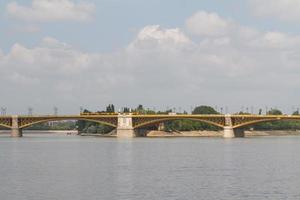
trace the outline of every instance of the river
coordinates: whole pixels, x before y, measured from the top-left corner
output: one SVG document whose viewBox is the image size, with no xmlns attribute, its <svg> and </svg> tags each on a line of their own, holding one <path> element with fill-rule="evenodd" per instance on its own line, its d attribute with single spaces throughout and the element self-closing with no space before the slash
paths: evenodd
<svg viewBox="0 0 300 200">
<path fill-rule="evenodd" d="M 258 137 L 234 139 L 210 138 L 142 138 L 126 139 L 49 135 L 28 135 L 22 138 L 0 137 L 0 200 L 99 200 L 152 200 L 156 199 L 167 200 L 175 199 L 182 200 L 217 199 L 231 200 L 236 199 L 248 200 L 261 199 L 300 199 L 300 136 L 268 137 Z"/>
</svg>

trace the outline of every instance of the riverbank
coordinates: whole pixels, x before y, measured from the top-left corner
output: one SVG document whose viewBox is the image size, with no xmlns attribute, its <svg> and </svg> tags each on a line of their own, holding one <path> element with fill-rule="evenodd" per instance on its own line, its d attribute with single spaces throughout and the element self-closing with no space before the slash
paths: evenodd
<svg viewBox="0 0 300 200">
<path fill-rule="evenodd" d="M 146 135 L 149 137 L 223 137 L 223 131 L 193 131 L 173 132 L 155 131 L 151 131 Z M 299 135 L 300 137 L 300 130 L 292 130 L 294 131 L 289 130 L 285 131 L 279 130 L 273 130 L 271 131 L 245 131 L 245 137 L 264 136 L 280 136 Z"/>
<path fill-rule="evenodd" d="M 76 130 L 22 130 L 23 134 L 50 134 L 67 135 L 78 135 L 78 131 Z M 0 134 L 10 134 L 11 131 L 9 130 L 0 130 Z"/>
<path fill-rule="evenodd" d="M 223 137 L 223 131 L 189 131 L 175 132 L 155 131 L 150 131 L 147 133 L 147 137 Z M 274 130 L 272 131 L 245 131 L 245 137 L 266 136 L 288 136 L 299 135 L 300 137 L 300 130 L 296 130 L 292 131 L 288 130 L 289 131 Z M 111 134 L 93 134 L 83 133 L 80 135 L 85 136 L 90 136 L 111 137 L 115 137 L 116 135 L 115 133 Z"/>
<path fill-rule="evenodd" d="M 223 131 L 188 131 L 176 132 L 154 131 L 150 131 L 147 133 L 147 137 L 223 137 Z M 274 130 L 272 131 L 245 131 L 245 137 L 266 136 L 295 136 L 299 135 L 300 137 L 300 130 L 292 130 L 294 131 L 289 130 L 285 131 L 279 130 Z M 78 135 L 78 131 L 74 130 L 46 130 L 48 131 L 42 130 L 43 131 L 35 130 L 25 130 L 24 129 L 23 134 L 47 134 L 68 135 Z M 93 134 L 85 133 L 79 134 L 82 136 L 90 136 L 111 137 L 116 137 L 116 132 L 114 131 L 109 134 Z M 10 130 L 0 130 L 0 134 L 10 134 Z"/>
</svg>

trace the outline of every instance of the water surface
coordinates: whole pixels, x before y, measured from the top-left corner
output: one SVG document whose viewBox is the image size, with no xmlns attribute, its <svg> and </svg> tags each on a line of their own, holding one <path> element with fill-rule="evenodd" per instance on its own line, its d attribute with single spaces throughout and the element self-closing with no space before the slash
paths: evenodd
<svg viewBox="0 0 300 200">
<path fill-rule="evenodd" d="M 263 137 L 226 140 L 221 138 L 138 138 L 126 140 L 122 139 L 72 136 L 42 135 L 26 135 L 22 138 L 0 137 L 0 200 L 7 200 L 92 200 L 96 199 L 113 200 L 129 200 L 176 199 L 180 200 L 207 199 L 241 199 L 245 200 L 262 199 L 300 199 L 300 137 Z"/>
</svg>

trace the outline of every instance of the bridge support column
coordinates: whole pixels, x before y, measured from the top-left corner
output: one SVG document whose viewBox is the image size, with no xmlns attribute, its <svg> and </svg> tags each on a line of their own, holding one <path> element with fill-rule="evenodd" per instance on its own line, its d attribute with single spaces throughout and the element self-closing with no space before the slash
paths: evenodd
<svg viewBox="0 0 300 200">
<path fill-rule="evenodd" d="M 159 123 L 158 127 L 158 131 L 164 131 L 165 129 L 165 125 L 162 121 L 162 123 Z"/>
<path fill-rule="evenodd" d="M 243 137 L 245 136 L 244 131 L 243 129 L 235 129 L 231 127 L 227 126 L 225 128 L 224 126 L 224 130 L 223 137 L 226 138 L 232 138 L 239 137 Z"/>
<path fill-rule="evenodd" d="M 235 137 L 234 130 L 232 126 L 232 120 L 231 115 L 225 115 L 225 124 L 223 136 L 225 138 L 233 138 Z"/>
<path fill-rule="evenodd" d="M 132 138 L 136 136 L 135 133 L 132 123 L 132 116 L 130 113 L 129 115 L 123 114 L 119 114 L 118 117 L 117 138 Z"/>
<path fill-rule="evenodd" d="M 223 137 L 226 138 L 234 138 L 235 137 L 234 130 L 232 127 L 228 126 L 227 126 L 223 128 L 225 129 L 224 130 Z"/>
<path fill-rule="evenodd" d="M 225 124 L 223 137 L 226 138 L 245 137 L 244 136 L 244 130 L 242 129 L 234 129 L 233 126 L 231 115 L 225 115 Z"/>
<path fill-rule="evenodd" d="M 18 116 L 12 116 L 12 124 L 11 133 L 11 137 L 21 137 L 23 136 L 22 131 L 21 127 L 20 129 L 19 127 L 19 123 Z"/>
</svg>

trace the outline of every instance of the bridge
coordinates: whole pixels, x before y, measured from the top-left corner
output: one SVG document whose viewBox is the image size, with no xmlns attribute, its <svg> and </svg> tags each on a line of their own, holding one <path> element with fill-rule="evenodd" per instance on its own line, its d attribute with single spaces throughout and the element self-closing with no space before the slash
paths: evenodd
<svg viewBox="0 0 300 200">
<path fill-rule="evenodd" d="M 117 137 L 132 137 L 139 136 L 140 130 L 150 126 L 158 126 L 165 122 L 174 120 L 187 119 L 202 122 L 222 128 L 224 138 L 244 137 L 243 128 L 252 125 L 263 122 L 286 120 L 300 120 L 300 115 L 206 115 L 172 114 L 163 114 L 146 115 L 126 113 L 112 114 L 100 114 L 68 115 L 60 115 L 62 116 L 55 115 L 33 116 L 19 116 L 15 115 L 11 116 L 0 116 L 0 127 L 11 129 L 11 137 L 22 137 L 22 129 L 29 127 L 35 124 L 52 121 L 69 120 L 79 120 L 95 122 L 107 125 L 116 128 Z"/>
</svg>

